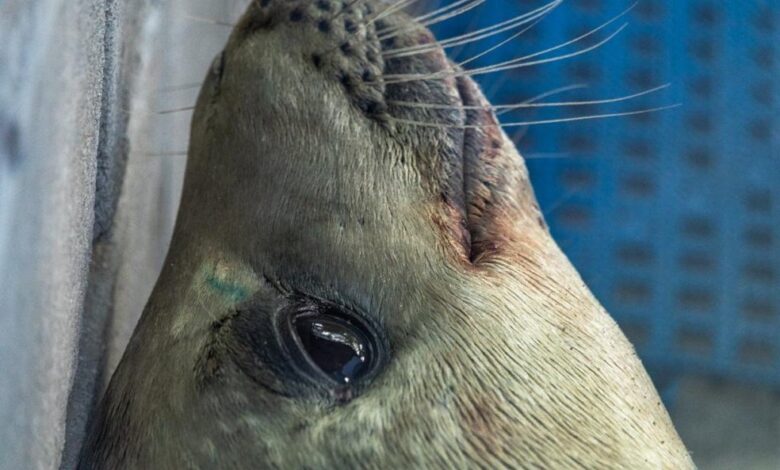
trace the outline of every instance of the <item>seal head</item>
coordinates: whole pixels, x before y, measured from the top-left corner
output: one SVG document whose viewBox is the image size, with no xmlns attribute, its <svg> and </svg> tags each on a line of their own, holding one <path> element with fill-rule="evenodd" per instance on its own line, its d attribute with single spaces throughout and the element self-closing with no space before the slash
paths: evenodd
<svg viewBox="0 0 780 470">
<path fill-rule="evenodd" d="M 81 468 L 303 468 L 496 467 L 683 468 L 693 466 L 631 345 L 595 299 L 549 235 L 533 195 L 524 162 L 501 129 L 474 82 L 448 59 L 429 31 L 405 15 L 374 1 L 300 1 L 258 0 L 249 6 L 205 80 L 193 118 L 189 158 L 179 217 L 165 267 L 99 409 L 81 457 Z"/>
</svg>

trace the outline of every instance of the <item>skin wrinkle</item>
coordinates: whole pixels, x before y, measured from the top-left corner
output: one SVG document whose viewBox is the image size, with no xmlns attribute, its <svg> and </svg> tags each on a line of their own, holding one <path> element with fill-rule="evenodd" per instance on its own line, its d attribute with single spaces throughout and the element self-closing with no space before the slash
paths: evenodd
<svg viewBox="0 0 780 470">
<path fill-rule="evenodd" d="M 326 0 L 255 1 L 239 21 L 219 61 L 206 77 L 193 115 L 190 148 L 179 216 L 165 267 L 95 418 L 79 468 L 405 468 L 692 468 L 692 464 L 632 347 L 584 284 L 544 227 L 523 160 L 500 127 L 462 128 L 470 122 L 496 123 L 491 111 L 458 109 L 461 105 L 488 104 L 469 77 L 385 83 L 385 75 L 447 73 L 457 71 L 441 49 L 383 61 L 381 49 L 413 47 L 433 37 L 400 11 L 366 25 L 364 19 L 385 7 L 374 0 L 362 0 L 332 18 L 341 7 Z M 302 378 L 279 345 L 275 320 L 296 309 L 301 298 L 325 300 L 373 325 L 387 341 L 387 361 L 374 377 L 341 392 Z M 452 104 L 452 109 L 392 105 L 390 101 Z M 375 29 L 398 31 L 393 40 L 380 44 Z M 442 122 L 452 127 L 419 127 L 394 121 Z M 346 32 L 348 20 L 360 26 L 357 33 Z"/>
</svg>

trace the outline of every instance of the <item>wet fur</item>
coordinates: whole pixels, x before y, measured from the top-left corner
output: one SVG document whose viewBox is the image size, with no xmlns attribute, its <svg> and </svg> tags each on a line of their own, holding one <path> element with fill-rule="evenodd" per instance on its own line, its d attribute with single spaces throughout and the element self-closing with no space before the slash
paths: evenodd
<svg viewBox="0 0 780 470">
<path fill-rule="evenodd" d="M 177 226 L 165 267 L 100 407 L 81 457 L 80 468 L 500 468 L 688 468 L 691 462 L 631 345 L 585 286 L 545 228 L 522 160 L 489 111 L 410 109 L 387 104 L 393 100 L 461 104 L 485 102 L 471 79 L 445 79 L 383 85 L 382 73 L 433 73 L 453 67 L 440 50 L 394 62 L 367 56 L 394 45 L 378 43 L 374 23 L 352 34 L 345 22 L 365 23 L 383 4 L 359 1 L 324 32 L 317 22 L 338 12 L 340 2 L 254 2 L 236 27 L 224 53 L 206 79 L 193 118 L 189 160 Z M 271 346 L 270 318 L 289 307 L 300 293 L 348 306 L 380 324 L 392 353 L 386 368 L 370 383 L 343 396 L 300 384 Z M 419 27 L 394 38 L 395 48 L 428 40 L 430 33 Z M 418 127 L 394 121 L 401 118 L 449 123 L 452 127 Z M 384 18 L 385 27 L 411 24 L 408 16 L 397 12 Z M 461 129 L 455 126 L 477 122 L 486 127 Z M 347 40 L 352 53 L 341 50 Z"/>
</svg>

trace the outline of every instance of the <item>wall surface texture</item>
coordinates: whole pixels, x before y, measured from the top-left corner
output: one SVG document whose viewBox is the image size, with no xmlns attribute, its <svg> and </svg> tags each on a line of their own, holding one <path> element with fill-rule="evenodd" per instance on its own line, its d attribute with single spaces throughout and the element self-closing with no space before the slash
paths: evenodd
<svg viewBox="0 0 780 470">
<path fill-rule="evenodd" d="M 197 85 L 230 30 L 192 17 L 231 21 L 240 13 L 243 1 L 171 0 L 0 0 L 0 272 L 0 469 L 73 467 L 90 411 L 116 365 L 163 262 L 178 202 L 188 136 L 189 112 L 161 114 L 157 111 L 193 105 Z"/>
</svg>

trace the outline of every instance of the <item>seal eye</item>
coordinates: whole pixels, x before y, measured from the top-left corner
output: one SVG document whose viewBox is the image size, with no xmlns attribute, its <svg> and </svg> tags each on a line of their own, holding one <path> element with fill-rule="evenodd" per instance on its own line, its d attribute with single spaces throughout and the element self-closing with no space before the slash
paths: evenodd
<svg viewBox="0 0 780 470">
<path fill-rule="evenodd" d="M 340 383 L 349 383 L 362 376 L 370 364 L 371 345 L 367 334 L 357 325 L 344 318 L 330 314 L 316 314 L 312 315 L 298 315 L 293 321 L 297 336 L 304 351 L 315 365 L 323 372 Z"/>
<path fill-rule="evenodd" d="M 333 305 L 308 305 L 288 315 L 286 323 L 286 338 L 287 348 L 297 369 L 310 378 L 320 382 L 324 381 L 332 385 L 351 385 L 370 374 L 377 367 L 379 351 L 374 329 L 356 315 Z"/>
</svg>

